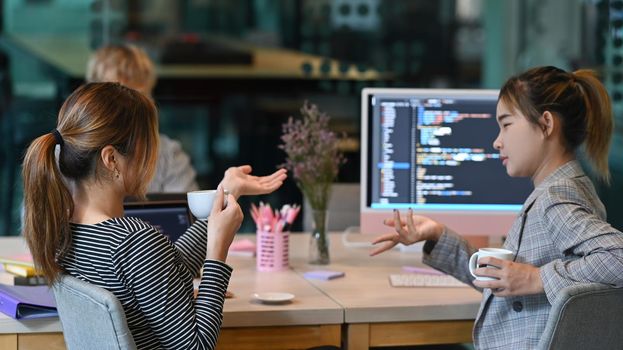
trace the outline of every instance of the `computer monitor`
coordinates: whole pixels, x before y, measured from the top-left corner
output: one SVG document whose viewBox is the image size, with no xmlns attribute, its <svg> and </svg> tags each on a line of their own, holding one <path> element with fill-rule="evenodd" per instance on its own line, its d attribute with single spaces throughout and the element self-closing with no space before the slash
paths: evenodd
<svg viewBox="0 0 623 350">
<path fill-rule="evenodd" d="M 192 217 L 189 211 L 186 200 L 154 200 L 156 201 L 128 202 L 124 202 L 124 212 L 126 217 L 136 217 L 154 226 L 164 235 L 174 242 L 185 232 L 192 223 Z"/>
<path fill-rule="evenodd" d="M 391 230 L 382 224 L 384 219 L 392 216 L 393 208 L 404 212 L 410 207 L 418 214 L 430 217 L 465 235 L 501 236 L 506 234 L 525 200 L 533 188 L 529 179 L 509 177 L 492 144 L 498 133 L 496 118 L 497 90 L 365 88 L 362 93 L 361 211 L 361 233 L 382 233 Z"/>
</svg>

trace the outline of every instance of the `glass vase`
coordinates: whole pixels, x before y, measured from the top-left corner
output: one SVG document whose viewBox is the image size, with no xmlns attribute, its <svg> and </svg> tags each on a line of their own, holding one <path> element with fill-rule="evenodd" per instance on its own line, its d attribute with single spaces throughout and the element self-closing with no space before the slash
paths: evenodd
<svg viewBox="0 0 623 350">
<path fill-rule="evenodd" d="M 329 239 L 327 230 L 328 214 L 327 210 L 312 210 L 312 230 L 309 248 L 309 264 L 326 265 L 330 263 L 329 246 Z"/>
</svg>

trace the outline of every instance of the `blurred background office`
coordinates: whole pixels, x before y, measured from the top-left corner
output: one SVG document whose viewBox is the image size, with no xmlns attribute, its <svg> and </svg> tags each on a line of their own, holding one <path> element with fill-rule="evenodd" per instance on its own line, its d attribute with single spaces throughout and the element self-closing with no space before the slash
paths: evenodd
<svg viewBox="0 0 623 350">
<path fill-rule="evenodd" d="M 2 0 L 0 8 L 0 114 L 1 118 L 0 177 L 0 235 L 13 235 L 19 232 L 19 210 L 22 196 L 20 173 L 21 155 L 32 138 L 54 129 L 56 114 L 64 98 L 82 82 L 90 53 L 103 44 L 132 43 L 144 48 L 157 64 L 158 82 L 153 94 L 160 108 L 160 131 L 181 141 L 198 174 L 200 188 L 215 188 L 227 166 L 251 163 L 256 174 L 269 174 L 284 161 L 285 154 L 277 148 L 282 124 L 308 99 L 332 116 L 332 128 L 347 135 L 341 146 L 348 160 L 339 174 L 339 182 L 359 182 L 360 91 L 364 87 L 393 87 L 498 88 L 511 75 L 537 65 L 555 65 L 564 69 L 593 68 L 600 73 L 614 101 L 617 129 L 610 157 L 613 181 L 610 187 L 599 186 L 600 195 L 607 207 L 611 223 L 623 230 L 623 157 L 617 156 L 623 149 L 623 1 L 590 0 L 162 0 Z M 280 191 L 262 199 L 279 205 L 303 200 L 291 179 Z M 242 231 L 254 230 L 248 221 Z"/>
</svg>

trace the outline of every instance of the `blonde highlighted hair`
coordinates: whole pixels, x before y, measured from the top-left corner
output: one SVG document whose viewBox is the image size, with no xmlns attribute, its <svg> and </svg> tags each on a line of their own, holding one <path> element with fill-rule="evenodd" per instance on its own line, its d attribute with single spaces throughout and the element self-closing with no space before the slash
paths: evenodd
<svg viewBox="0 0 623 350">
<path fill-rule="evenodd" d="M 609 183 L 610 177 L 608 165 L 608 155 L 614 124 L 611 101 L 605 87 L 599 80 L 594 71 L 584 69 L 573 72 L 567 72 L 558 68 L 549 66 L 534 68 L 511 78 L 505 83 L 501 90 L 499 99 L 522 113 L 531 122 L 538 125 L 541 116 L 546 110 L 561 118 L 563 141 L 568 151 L 573 152 L 582 145 L 593 167 L 604 182 Z"/>
<path fill-rule="evenodd" d="M 142 87 L 145 91 L 141 91 L 149 95 L 156 82 L 155 68 L 151 60 L 144 50 L 136 46 L 127 44 L 125 45 L 111 45 L 102 47 L 97 50 L 90 59 L 87 66 L 86 82 L 118 82 L 132 88 Z"/>
<path fill-rule="evenodd" d="M 111 178 L 100 157 L 101 149 L 110 144 L 128 159 L 128 164 L 133 164 L 124 177 L 126 194 L 142 197 L 146 193 L 147 187 L 155 171 L 158 151 L 158 122 L 156 106 L 145 95 L 116 83 L 90 83 L 79 88 L 68 97 L 59 112 L 56 131 L 39 137 L 33 141 L 26 151 L 22 172 L 24 184 L 24 227 L 23 232 L 32 254 L 36 268 L 43 273 L 49 284 L 53 284 L 61 271 L 56 259 L 66 252 L 71 243 L 71 233 L 69 222 L 73 214 L 74 204 L 67 182 L 78 183 L 91 180 L 104 181 Z M 55 155 L 57 137 L 61 137 L 58 162 Z"/>
</svg>

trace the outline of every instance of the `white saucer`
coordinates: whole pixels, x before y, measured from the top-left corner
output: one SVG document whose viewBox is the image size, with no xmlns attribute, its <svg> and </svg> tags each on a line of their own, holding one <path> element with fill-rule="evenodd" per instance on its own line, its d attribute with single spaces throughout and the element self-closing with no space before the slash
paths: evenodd
<svg viewBox="0 0 623 350">
<path fill-rule="evenodd" d="M 279 303 L 283 303 L 287 302 L 291 300 L 295 297 L 294 294 L 281 292 L 266 292 L 262 293 L 254 293 L 253 296 L 255 299 L 260 301 L 264 303 L 274 304 Z"/>
</svg>

